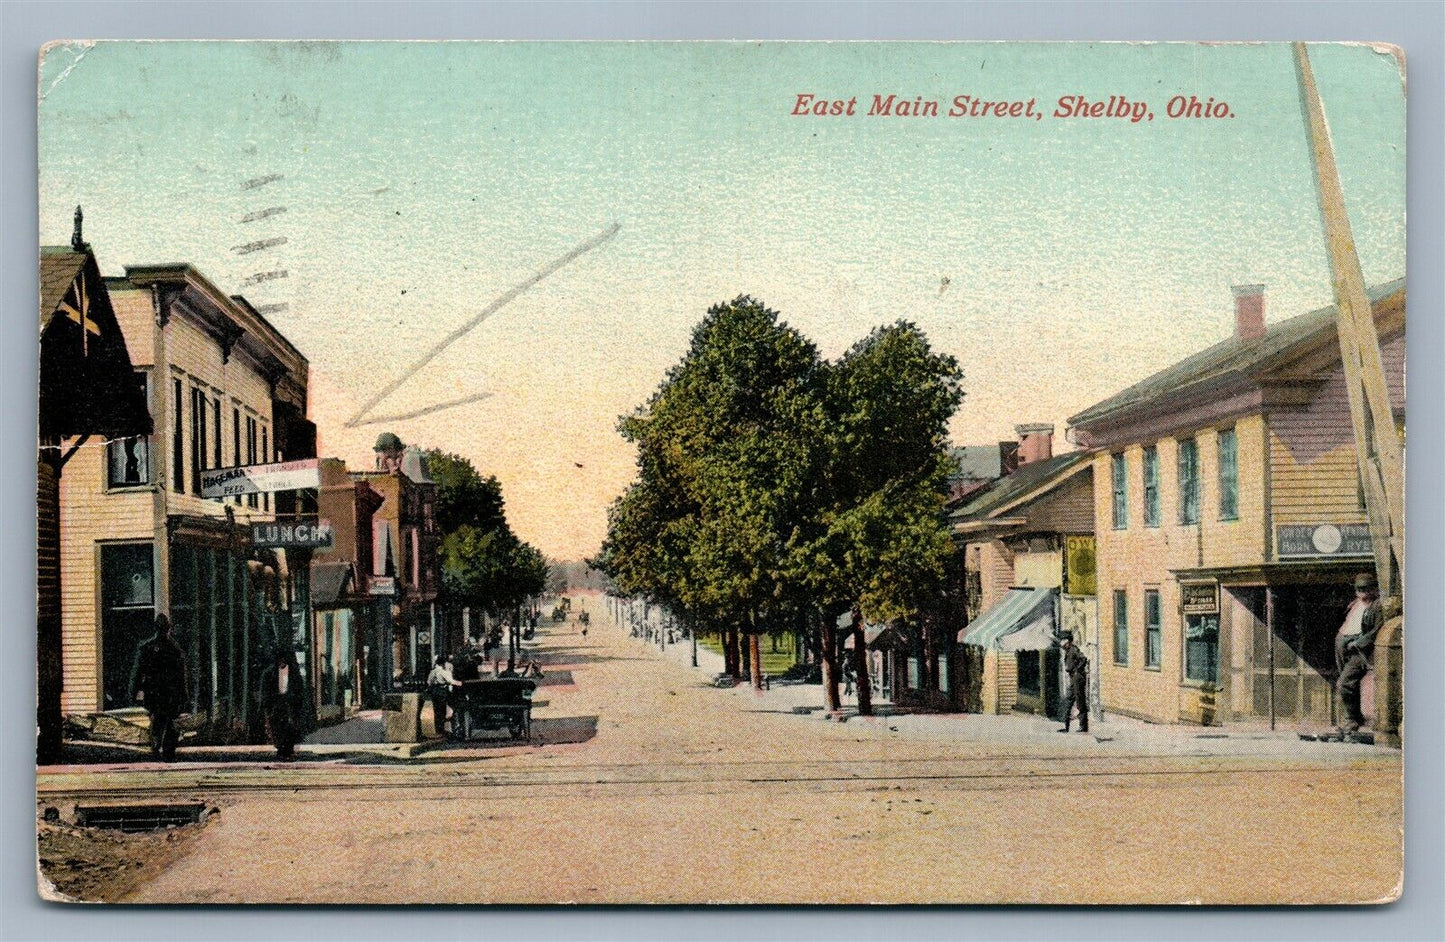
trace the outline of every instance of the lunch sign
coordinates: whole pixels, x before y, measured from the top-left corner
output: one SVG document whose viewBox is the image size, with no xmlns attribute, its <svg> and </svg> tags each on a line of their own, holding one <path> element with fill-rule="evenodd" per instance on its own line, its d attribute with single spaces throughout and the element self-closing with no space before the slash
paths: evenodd
<svg viewBox="0 0 1445 942">
<path fill-rule="evenodd" d="M 223 468 L 201 472 L 202 497 L 211 499 L 255 493 L 285 491 L 320 487 L 319 459 L 314 458 L 284 462 Z"/>
<path fill-rule="evenodd" d="M 331 523 L 325 520 L 296 522 L 260 522 L 250 524 L 252 545 L 265 548 L 330 549 L 334 544 L 334 533 Z"/>
</svg>

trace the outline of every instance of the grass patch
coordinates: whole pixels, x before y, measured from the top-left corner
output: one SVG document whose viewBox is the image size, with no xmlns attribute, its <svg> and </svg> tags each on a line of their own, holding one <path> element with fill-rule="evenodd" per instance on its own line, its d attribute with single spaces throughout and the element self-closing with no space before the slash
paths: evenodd
<svg viewBox="0 0 1445 942">
<path fill-rule="evenodd" d="M 759 645 L 762 656 L 763 672 L 771 676 L 779 676 L 800 661 L 796 651 L 795 636 L 789 633 L 773 637 L 764 634 L 759 640 Z M 723 652 L 721 637 L 699 636 L 699 646 L 721 656 Z M 773 650 L 775 641 L 777 650 Z M 746 643 L 745 636 L 742 643 Z"/>
</svg>

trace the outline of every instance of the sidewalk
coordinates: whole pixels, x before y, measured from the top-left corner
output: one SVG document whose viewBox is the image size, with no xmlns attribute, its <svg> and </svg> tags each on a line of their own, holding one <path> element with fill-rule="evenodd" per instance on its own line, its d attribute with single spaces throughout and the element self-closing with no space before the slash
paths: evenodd
<svg viewBox="0 0 1445 942">
<path fill-rule="evenodd" d="M 855 696 L 841 697 L 844 706 L 839 716 L 831 716 L 824 710 L 822 685 L 773 683 L 770 689 L 756 692 L 746 680 L 725 692 L 744 701 L 746 711 L 794 714 L 801 720 L 842 722 L 878 733 L 920 738 L 996 743 L 1001 746 L 1024 745 L 1077 752 L 1146 752 L 1152 755 L 1314 757 L 1331 760 L 1397 756 L 1399 751 L 1363 744 L 1313 742 L 1301 740 L 1295 728 L 1266 729 L 1244 725 L 1205 727 L 1182 724 L 1155 724 L 1111 714 L 1105 720 L 1091 720 L 1089 733 L 1059 734 L 1060 721 L 1034 714 L 1019 712 L 1003 715 L 964 713 L 891 713 L 891 703 L 875 703 L 875 716 L 858 716 Z M 638 637 L 633 643 L 659 657 L 668 659 L 696 672 L 701 682 L 710 683 L 725 668 L 722 656 L 699 645 L 697 669 L 691 667 L 691 641 L 681 641 L 664 649 Z M 616 624 L 611 628 L 626 634 L 629 629 Z"/>
</svg>

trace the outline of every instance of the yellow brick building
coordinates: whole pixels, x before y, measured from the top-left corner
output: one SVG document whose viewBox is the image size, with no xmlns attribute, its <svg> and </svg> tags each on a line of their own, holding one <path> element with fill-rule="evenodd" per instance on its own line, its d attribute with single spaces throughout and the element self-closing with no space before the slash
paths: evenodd
<svg viewBox="0 0 1445 942">
<path fill-rule="evenodd" d="M 1101 698 L 1104 709 L 1153 721 L 1213 724 L 1229 721 L 1311 726 L 1333 723 L 1334 638 L 1352 598 L 1352 576 L 1373 567 L 1333 307 L 1264 325 L 1262 289 L 1236 288 L 1236 333 L 1227 339 L 1070 418 L 1078 442 L 1097 450 L 1094 467 Z M 1371 293 L 1393 407 L 1403 427 L 1405 288 L 1397 281 Z"/>
</svg>

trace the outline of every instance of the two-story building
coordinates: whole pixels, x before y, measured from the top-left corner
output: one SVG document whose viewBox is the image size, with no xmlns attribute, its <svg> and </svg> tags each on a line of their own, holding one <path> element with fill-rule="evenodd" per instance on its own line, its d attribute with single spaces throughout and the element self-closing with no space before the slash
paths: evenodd
<svg viewBox="0 0 1445 942">
<path fill-rule="evenodd" d="M 1374 568 L 1333 306 L 1265 325 L 1262 287 L 1253 285 L 1235 288 L 1235 335 L 1136 384 L 1069 419 L 1079 442 L 1093 448 L 1101 654 L 1098 667 L 1104 709 L 1154 721 L 1211 724 L 1236 721 L 1321 725 L 1333 722 L 1334 640 L 1352 598 L 1351 579 Z M 1399 280 L 1370 292 L 1392 402 L 1403 428 L 1405 287 Z"/>
<path fill-rule="evenodd" d="M 188 652 L 191 708 L 219 736 L 256 736 L 261 715 L 253 690 L 274 647 L 293 646 L 305 592 L 298 593 L 285 553 L 251 547 L 246 523 L 275 519 L 275 494 L 255 493 L 220 500 L 202 497 L 202 476 L 211 469 L 314 456 L 315 430 L 306 419 L 309 362 L 243 298 L 226 294 L 189 264 L 127 267 L 125 276 L 104 281 L 135 369 L 142 374 L 154 428 L 150 435 L 119 439 L 75 457 L 61 484 L 61 503 L 68 519 L 61 536 L 64 600 L 63 709 L 69 714 L 101 712 L 131 706 L 129 684 L 137 648 L 152 635 L 156 613 L 170 614 L 178 643 Z"/>
<path fill-rule="evenodd" d="M 1061 677 L 1058 632 L 1072 629 L 1082 649 L 1093 658 L 1097 639 L 1093 579 L 1094 504 L 1091 455 L 1084 450 L 1052 455 L 1052 425 L 1034 424 L 1018 426 L 1024 460 L 1018 468 L 954 510 L 949 521 L 963 559 L 965 626 L 957 632 L 960 672 L 957 697 L 960 707 L 972 712 L 1005 713 L 1016 709 L 1048 715 L 1056 715 L 1060 703 Z"/>
<path fill-rule="evenodd" d="M 340 459 L 320 460 L 320 486 L 317 499 L 319 521 L 329 525 L 332 535 L 331 546 L 316 550 L 310 562 L 312 626 L 309 660 L 318 719 L 325 721 L 341 719 L 366 701 L 377 702 L 381 692 L 374 689 L 377 678 L 367 676 L 366 665 L 372 647 L 375 623 L 390 622 L 391 597 L 372 595 L 375 515 L 385 499 L 365 480 L 356 480 Z"/>
<path fill-rule="evenodd" d="M 140 376 L 135 372 L 93 252 L 82 236 L 82 210 L 77 206 L 71 245 L 42 247 L 40 261 L 38 443 L 37 484 L 37 759 L 44 764 L 60 759 L 62 723 L 63 647 L 61 531 L 73 516 L 62 509 L 60 481 L 67 464 L 78 455 L 104 450 L 107 440 L 146 436 L 153 428 Z"/>
</svg>

